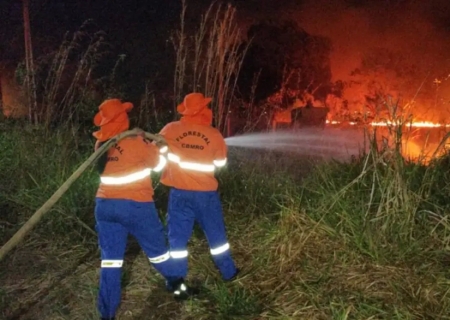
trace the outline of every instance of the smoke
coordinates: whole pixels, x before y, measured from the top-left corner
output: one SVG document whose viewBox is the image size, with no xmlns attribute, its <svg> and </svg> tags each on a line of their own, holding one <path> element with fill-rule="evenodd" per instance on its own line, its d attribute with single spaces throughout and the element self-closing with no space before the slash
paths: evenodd
<svg viewBox="0 0 450 320">
<path fill-rule="evenodd" d="M 332 40 L 333 48 L 330 58 L 333 81 L 339 80 L 346 81 L 351 79 L 350 73 L 360 66 L 362 58 L 368 55 L 375 49 L 385 49 L 400 55 L 406 65 L 413 66 L 415 75 L 412 79 L 405 76 L 393 80 L 397 82 L 397 92 L 389 92 L 399 97 L 403 96 L 408 100 L 415 98 L 418 103 L 413 110 L 414 115 L 433 121 L 443 121 L 450 116 L 450 81 L 447 77 L 450 73 L 450 18 L 450 1 L 444 0 L 416 1 L 418 0 L 362 1 L 363 4 L 351 5 L 349 0 L 338 0 L 334 1 L 320 0 L 305 0 L 297 10 L 291 12 L 287 16 L 296 20 L 308 33 L 326 36 Z M 355 95 L 355 91 L 348 91 L 346 98 L 356 98 L 356 105 L 360 105 L 362 100 Z M 433 83 L 436 78 L 444 79 L 437 92 Z M 377 78 L 381 81 L 382 74 Z"/>
<path fill-rule="evenodd" d="M 271 0 L 247 1 L 243 2 L 235 0 L 235 4 L 240 8 L 242 15 L 246 18 L 241 18 L 244 28 L 258 20 L 281 17 L 296 20 L 309 34 L 322 35 L 331 39 L 333 46 L 333 51 L 331 57 L 331 66 L 334 80 L 348 80 L 350 72 L 359 66 L 362 57 L 368 54 L 375 48 L 385 48 L 402 54 L 410 63 L 422 66 L 432 72 L 441 71 L 446 67 L 450 73 L 450 0 L 431 0 L 427 1 L 413 0 L 306 0 L 299 1 L 283 0 L 283 7 L 277 2 Z"/>
<path fill-rule="evenodd" d="M 238 6 L 244 28 L 258 20 L 282 18 L 289 18 L 294 20 L 309 33 L 329 37 L 333 42 L 332 67 L 334 80 L 345 80 L 349 73 L 359 64 L 361 57 L 371 51 L 374 47 L 385 48 L 402 53 L 412 61 L 430 68 L 436 68 L 444 63 L 449 65 L 450 49 L 450 1 L 446 0 L 332 0 L 285 0 L 281 1 L 265 0 L 235 0 L 231 2 Z"/>
<path fill-rule="evenodd" d="M 334 80 L 347 80 L 350 72 L 360 65 L 361 58 L 375 48 L 385 48 L 402 54 L 410 63 L 422 66 L 432 72 L 442 68 L 443 63 L 447 65 L 450 57 L 450 44 L 448 40 L 450 35 L 449 25 L 445 26 L 445 20 L 450 21 L 449 10 L 449 1 L 445 0 L 417 1 L 365 1 L 365 5 L 350 5 L 348 0 L 337 0 L 333 1 L 321 0 L 305 0 L 299 9 L 288 15 L 297 21 L 309 33 L 327 36 L 333 41 L 333 51 L 331 57 L 331 66 Z"/>
<path fill-rule="evenodd" d="M 269 3 L 281 3 L 281 1 L 263 0 L 256 1 L 250 0 L 243 2 L 235 0 L 236 4 L 242 8 L 243 25 L 247 26 L 258 20 L 282 18 L 293 19 L 310 34 L 326 36 L 331 40 L 333 47 L 330 60 L 333 81 L 341 80 L 345 82 L 351 80 L 351 72 L 360 66 L 363 58 L 375 50 L 385 50 L 399 54 L 406 66 L 412 66 L 415 74 L 414 79 L 397 79 L 401 88 L 398 93 L 410 100 L 419 90 L 429 92 L 422 96 L 418 113 L 424 113 L 424 107 L 432 118 L 442 118 L 450 115 L 450 0 L 332 0 L 304 0 L 300 1 L 288 0 L 282 1 L 283 5 L 276 8 Z M 431 91 L 435 89 L 433 82 L 436 78 L 442 80 L 438 93 Z M 422 86 L 423 82 L 428 86 L 426 90 Z M 440 113 L 435 117 L 431 113 Z M 434 98 L 439 94 L 439 100 Z M 434 109 L 430 114 L 429 108 Z"/>
</svg>

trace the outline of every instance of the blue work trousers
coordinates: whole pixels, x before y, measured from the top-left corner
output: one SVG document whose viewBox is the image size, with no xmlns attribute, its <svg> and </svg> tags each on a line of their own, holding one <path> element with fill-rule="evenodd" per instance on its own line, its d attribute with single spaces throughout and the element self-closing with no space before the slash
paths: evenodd
<svg viewBox="0 0 450 320">
<path fill-rule="evenodd" d="M 95 212 L 96 226 L 101 254 L 101 264 L 100 285 L 98 299 L 98 308 L 103 318 L 114 317 L 121 301 L 121 272 L 127 241 L 128 234 L 134 235 L 153 267 L 169 281 L 174 279 L 174 265 L 169 253 L 163 226 L 160 220 L 153 202 L 138 202 L 129 200 L 97 198 Z"/>
<path fill-rule="evenodd" d="M 236 267 L 229 249 L 220 198 L 218 192 L 214 191 L 190 191 L 173 188 L 170 190 L 168 212 L 168 232 L 171 255 L 176 265 L 175 268 L 177 277 L 185 277 L 188 271 L 187 248 L 187 244 L 192 234 L 194 223 L 197 222 L 205 234 L 208 242 L 213 260 L 222 275 L 223 279 L 227 280 L 233 277 L 236 272 Z"/>
</svg>

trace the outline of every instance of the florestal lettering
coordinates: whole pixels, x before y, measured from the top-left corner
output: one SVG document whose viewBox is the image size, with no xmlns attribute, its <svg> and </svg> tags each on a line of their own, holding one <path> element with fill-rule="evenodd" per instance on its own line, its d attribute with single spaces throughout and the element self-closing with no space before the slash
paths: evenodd
<svg viewBox="0 0 450 320">
<path fill-rule="evenodd" d="M 122 156 L 123 153 L 123 149 L 117 144 L 115 144 L 114 147 Z"/>
<path fill-rule="evenodd" d="M 184 148 L 190 149 L 203 150 L 204 148 L 204 146 L 192 144 L 186 144 L 182 143 L 181 145 L 183 149 Z"/>
<path fill-rule="evenodd" d="M 202 133 L 201 132 L 193 131 L 186 131 L 188 132 L 183 132 L 177 139 L 176 137 L 176 141 L 179 142 L 185 138 L 190 136 L 194 137 L 198 137 L 201 138 L 208 146 L 210 143 L 210 142 L 209 138 Z"/>
</svg>

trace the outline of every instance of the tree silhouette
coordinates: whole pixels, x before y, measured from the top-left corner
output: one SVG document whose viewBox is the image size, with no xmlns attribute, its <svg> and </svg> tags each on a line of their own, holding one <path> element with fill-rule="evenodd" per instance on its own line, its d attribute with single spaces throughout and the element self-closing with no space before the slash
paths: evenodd
<svg viewBox="0 0 450 320">
<path fill-rule="evenodd" d="M 250 99 L 249 95 L 250 89 L 253 84 L 255 74 L 259 74 L 257 86 L 254 97 L 256 102 L 263 100 L 282 89 L 286 93 L 282 100 L 289 100 L 288 93 L 297 92 L 314 92 L 318 98 L 324 98 L 331 88 L 331 73 L 329 61 L 329 56 L 331 49 L 331 42 L 326 38 L 309 34 L 297 25 L 296 21 L 289 20 L 285 21 L 268 21 L 255 24 L 249 28 L 247 36 L 251 43 L 243 65 L 239 85 L 245 99 Z"/>
</svg>

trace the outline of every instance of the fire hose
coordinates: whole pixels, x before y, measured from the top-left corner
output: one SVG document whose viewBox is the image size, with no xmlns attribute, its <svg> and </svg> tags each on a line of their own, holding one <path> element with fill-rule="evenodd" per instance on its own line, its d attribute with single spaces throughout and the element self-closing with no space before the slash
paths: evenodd
<svg viewBox="0 0 450 320">
<path fill-rule="evenodd" d="M 142 135 L 151 140 L 155 141 L 158 146 L 167 144 L 162 136 L 142 131 L 141 129 L 135 128 L 135 129 L 127 131 L 115 136 L 105 143 L 99 148 L 83 163 L 77 169 L 44 204 L 40 207 L 18 231 L 0 248 L 0 261 L 15 247 L 16 247 L 42 218 L 56 203 L 89 166 L 99 159 L 102 154 L 104 153 L 117 142 L 123 139 L 131 136 Z"/>
</svg>

